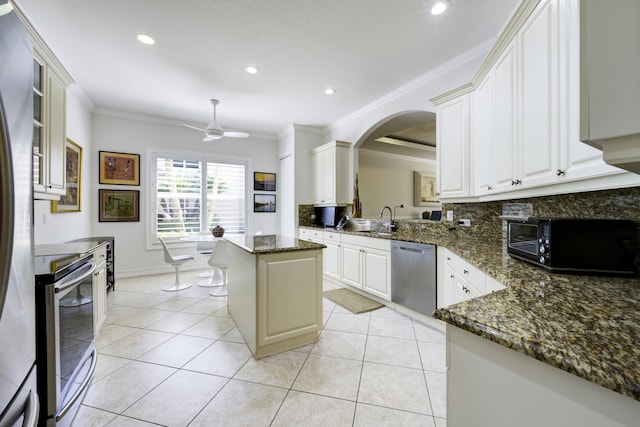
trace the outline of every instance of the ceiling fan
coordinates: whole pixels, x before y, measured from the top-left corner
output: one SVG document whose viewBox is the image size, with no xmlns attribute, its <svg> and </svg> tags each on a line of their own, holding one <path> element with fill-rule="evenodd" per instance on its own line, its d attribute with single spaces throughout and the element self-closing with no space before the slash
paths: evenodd
<svg viewBox="0 0 640 427">
<path fill-rule="evenodd" d="M 243 132 L 228 132 L 223 130 L 221 126 L 216 119 L 216 107 L 219 103 L 219 100 L 215 99 L 210 99 L 210 101 L 213 106 L 213 121 L 208 124 L 204 129 L 193 126 L 186 124 L 183 125 L 185 126 L 205 133 L 205 137 L 202 141 L 210 141 L 223 138 L 224 137 L 247 138 L 250 134 Z"/>
</svg>

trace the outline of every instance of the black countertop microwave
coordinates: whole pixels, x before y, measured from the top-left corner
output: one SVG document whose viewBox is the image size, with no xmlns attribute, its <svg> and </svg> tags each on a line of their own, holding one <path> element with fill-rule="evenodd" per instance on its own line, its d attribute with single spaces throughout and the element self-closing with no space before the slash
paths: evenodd
<svg viewBox="0 0 640 427">
<path fill-rule="evenodd" d="M 539 218 L 530 218 L 524 221 L 508 221 L 507 251 L 510 256 L 534 264 L 554 273 L 594 274 L 631 276 L 636 274 L 636 227 L 634 222 L 630 220 L 598 219 Z"/>
</svg>

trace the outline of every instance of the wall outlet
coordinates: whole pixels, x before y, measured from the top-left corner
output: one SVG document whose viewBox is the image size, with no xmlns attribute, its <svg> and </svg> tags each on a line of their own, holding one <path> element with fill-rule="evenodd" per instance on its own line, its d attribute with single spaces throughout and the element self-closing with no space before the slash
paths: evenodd
<svg viewBox="0 0 640 427">
<path fill-rule="evenodd" d="M 446 220 L 449 221 L 453 221 L 454 217 L 453 212 L 452 210 L 447 210 L 446 213 Z"/>
<path fill-rule="evenodd" d="M 459 225 L 465 227 L 470 227 L 470 219 L 462 219 L 458 221 L 458 223 Z"/>
</svg>

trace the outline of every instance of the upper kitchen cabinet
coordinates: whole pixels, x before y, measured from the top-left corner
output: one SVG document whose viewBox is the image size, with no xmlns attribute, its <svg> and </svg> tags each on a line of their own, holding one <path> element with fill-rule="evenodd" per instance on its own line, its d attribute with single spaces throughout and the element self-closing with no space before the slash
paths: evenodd
<svg viewBox="0 0 640 427">
<path fill-rule="evenodd" d="M 345 205 L 352 203 L 352 196 L 350 180 L 351 152 L 350 143 L 339 141 L 332 141 L 310 151 L 311 166 L 311 170 L 313 182 L 313 204 L 318 206 Z"/>
<path fill-rule="evenodd" d="M 613 3 L 596 0 L 580 0 L 580 7 L 580 93 L 580 140 L 603 150 L 604 160 L 608 163 L 640 174 L 640 50 L 637 45 L 640 40 L 640 2 L 636 0 L 620 0 Z"/>
<path fill-rule="evenodd" d="M 462 89 L 461 93 L 447 93 L 431 101 L 437 106 L 436 117 L 436 127 L 437 175 L 438 195 L 441 199 L 465 197 L 469 197 L 470 181 L 469 142 L 469 94 Z"/>
<path fill-rule="evenodd" d="M 72 78 L 28 21 L 17 11 L 30 34 L 34 47 L 34 78 L 33 91 L 34 101 L 33 124 L 33 186 L 35 199 L 58 200 L 66 191 L 66 151 L 65 147 L 66 133 L 66 87 L 74 82 Z"/>
<path fill-rule="evenodd" d="M 583 70 L 580 65 L 580 50 L 584 3 L 579 0 L 541 0 L 521 3 L 519 7 L 474 77 L 471 83 L 432 99 L 439 108 L 438 148 L 439 180 L 443 199 L 473 197 L 487 200 L 560 193 L 570 191 L 586 191 L 619 186 L 634 185 L 633 176 L 618 176 L 622 171 L 605 164 L 598 150 L 580 142 L 580 83 Z M 469 92 L 469 119 L 460 120 L 464 99 L 450 94 Z M 472 184 L 467 192 L 462 186 L 468 182 Z M 468 137 L 468 156 L 463 148 Z M 467 179 L 463 171 L 470 170 L 472 175 Z M 640 117 L 639 109 L 634 117 Z"/>
</svg>

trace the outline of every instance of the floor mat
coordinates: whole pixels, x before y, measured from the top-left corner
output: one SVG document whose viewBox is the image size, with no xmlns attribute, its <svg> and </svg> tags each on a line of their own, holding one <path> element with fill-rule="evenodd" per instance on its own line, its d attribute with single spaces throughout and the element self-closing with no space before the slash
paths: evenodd
<svg viewBox="0 0 640 427">
<path fill-rule="evenodd" d="M 355 314 L 363 313 L 375 310 L 384 306 L 384 305 L 347 289 L 342 288 L 323 292 L 324 297 L 345 308 Z"/>
</svg>

